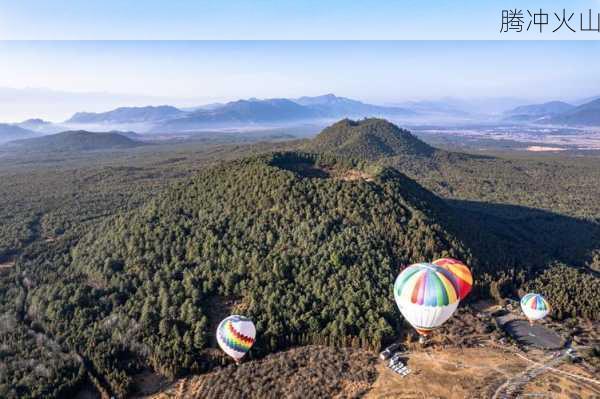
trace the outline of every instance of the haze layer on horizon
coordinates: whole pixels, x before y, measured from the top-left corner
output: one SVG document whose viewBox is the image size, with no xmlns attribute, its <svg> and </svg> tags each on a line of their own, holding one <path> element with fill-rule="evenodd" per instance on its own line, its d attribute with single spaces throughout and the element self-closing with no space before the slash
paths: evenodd
<svg viewBox="0 0 600 399">
<path fill-rule="evenodd" d="M 467 99 L 511 97 L 525 101 L 574 100 L 600 94 L 600 75 L 596 70 L 600 60 L 600 42 L 516 41 L 382 41 L 134 41 L 24 42 L 0 41 L 2 60 L 0 67 L 0 121 L 14 122 L 35 116 L 59 122 L 77 111 L 105 111 L 114 107 L 168 104 L 185 107 L 252 97 L 269 98 L 311 96 L 329 93 L 379 104 L 390 104 L 413 100 L 435 100 L 447 97 Z"/>
</svg>

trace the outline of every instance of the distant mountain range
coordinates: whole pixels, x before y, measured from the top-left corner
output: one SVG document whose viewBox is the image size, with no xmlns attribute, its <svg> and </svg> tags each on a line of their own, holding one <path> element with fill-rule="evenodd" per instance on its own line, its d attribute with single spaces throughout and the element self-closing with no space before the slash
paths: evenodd
<svg viewBox="0 0 600 399">
<path fill-rule="evenodd" d="M 132 123 L 155 122 L 183 116 L 186 112 L 172 106 L 165 105 L 161 106 L 131 107 L 123 107 L 110 111 L 102 113 L 80 112 L 76 113 L 64 123 L 81 124 L 125 124 Z"/>
<path fill-rule="evenodd" d="M 310 109 L 287 99 L 278 99 L 258 100 L 252 99 L 235 101 L 213 109 L 199 109 L 181 117 L 165 121 L 155 127 L 153 131 L 181 131 L 199 129 L 207 127 L 219 127 L 244 125 L 260 123 L 264 124 L 290 122 L 313 119 L 318 116 Z"/>
<path fill-rule="evenodd" d="M 576 107 L 552 117 L 548 122 L 555 124 L 573 125 L 596 126 L 600 126 L 600 98 Z"/>
<path fill-rule="evenodd" d="M 530 122 L 557 125 L 582 126 L 600 126 L 600 97 L 578 106 L 559 101 L 555 101 L 539 104 L 520 106 L 505 113 L 505 120 L 515 122 Z"/>
<path fill-rule="evenodd" d="M 285 128 L 304 125 L 324 126 L 340 119 L 384 118 L 405 124 L 425 124 L 440 125 L 462 123 L 536 123 L 578 126 L 600 126 L 599 97 L 580 105 L 573 105 L 559 100 L 540 104 L 531 104 L 514 107 L 514 99 L 499 99 L 485 103 L 478 108 L 474 101 L 449 98 L 436 101 L 405 102 L 388 106 L 375 105 L 331 94 L 320 96 L 293 98 L 249 99 L 182 109 L 169 105 L 138 107 L 123 107 L 105 112 L 78 112 L 64 122 L 55 124 L 39 119 L 30 119 L 17 124 L 3 125 L 0 129 L 0 142 L 32 137 L 41 134 L 51 134 L 70 130 L 103 131 L 115 130 L 159 134 L 189 134 L 198 132 L 234 129 L 255 129 Z M 503 104 L 513 104 L 513 108 L 501 114 L 494 113 Z M 479 113 L 485 108 L 491 113 Z"/>
<path fill-rule="evenodd" d="M 42 134 L 53 134 L 61 132 L 66 130 L 63 126 L 47 121 L 40 119 L 29 119 L 19 123 L 13 125 L 35 132 Z"/>
<path fill-rule="evenodd" d="M 403 117 L 412 116 L 418 114 L 414 111 L 406 108 L 394 106 L 381 106 L 369 104 L 354 100 L 342 97 L 338 97 L 333 94 L 322 95 L 324 96 L 310 97 L 302 97 L 292 100 L 298 104 L 312 109 L 318 116 L 328 118 L 357 117 L 384 116 L 382 115 Z"/>
<path fill-rule="evenodd" d="M 45 121 L 41 119 L 29 119 L 17 124 L 19 126 L 26 129 L 35 130 L 42 128 L 46 126 L 51 125 L 51 122 Z"/>
<path fill-rule="evenodd" d="M 293 99 L 278 98 L 272 99 L 248 99 L 183 110 L 170 106 L 146 107 L 125 107 L 102 113 L 79 112 L 63 123 L 70 125 L 121 125 L 143 123 L 151 124 L 149 130 L 160 133 L 190 131 L 210 128 L 237 127 L 252 125 L 267 125 L 292 123 L 301 121 L 332 120 L 347 117 L 356 117 L 354 118 L 381 116 L 394 117 L 410 117 L 418 113 L 405 108 L 373 105 L 331 94 Z"/>
<path fill-rule="evenodd" d="M 346 98 L 329 94 L 324 96 L 310 97 L 303 97 L 296 99 L 271 99 L 261 100 L 255 99 L 234 101 L 218 106 L 196 110 L 183 117 L 172 119 L 158 125 L 152 130 L 161 132 L 170 131 L 182 131 L 214 127 L 221 127 L 244 126 L 258 124 L 262 125 L 281 124 L 306 121 L 339 119 L 341 117 L 361 117 L 376 116 L 403 117 L 415 115 L 416 113 L 407 109 L 396 107 L 385 107 L 368 104 Z"/>
<path fill-rule="evenodd" d="M 112 132 L 106 133 L 95 133 L 84 131 L 68 131 L 61 133 L 13 141 L 5 144 L 5 147 L 15 151 L 38 152 L 59 152 L 82 151 L 88 151 L 131 148 L 146 144 L 131 139 L 122 134 Z"/>
<path fill-rule="evenodd" d="M 572 110 L 576 106 L 560 101 L 545 102 L 547 103 L 519 106 L 505 113 L 507 119 L 515 121 L 534 121 L 554 116 Z"/>
</svg>

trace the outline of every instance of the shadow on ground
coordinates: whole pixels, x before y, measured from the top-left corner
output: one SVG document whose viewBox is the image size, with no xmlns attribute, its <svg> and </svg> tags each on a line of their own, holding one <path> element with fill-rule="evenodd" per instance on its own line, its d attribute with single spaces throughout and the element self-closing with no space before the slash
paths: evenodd
<svg viewBox="0 0 600 399">
<path fill-rule="evenodd" d="M 527 267 L 528 271 L 539 272 L 543 271 L 549 263 L 556 261 L 563 262 L 571 266 L 584 267 L 592 258 L 594 250 L 600 251 L 600 224 L 596 222 L 562 215 L 542 210 L 520 206 L 459 200 L 445 200 L 455 211 L 457 235 L 472 249 L 476 258 L 498 265 Z"/>
</svg>

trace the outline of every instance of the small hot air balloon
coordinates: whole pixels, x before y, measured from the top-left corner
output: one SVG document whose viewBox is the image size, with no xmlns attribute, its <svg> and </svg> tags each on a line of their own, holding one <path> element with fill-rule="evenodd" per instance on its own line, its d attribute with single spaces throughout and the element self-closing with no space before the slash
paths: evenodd
<svg viewBox="0 0 600 399">
<path fill-rule="evenodd" d="M 460 300 L 463 300 L 470 293 L 473 283 L 473 279 L 471 271 L 465 264 L 458 260 L 451 258 L 440 258 L 432 263 L 443 268 L 452 273 L 452 281 L 458 292 Z"/>
<path fill-rule="evenodd" d="M 539 294 L 529 293 L 522 297 L 521 302 L 521 307 L 525 315 L 528 319 L 531 325 L 535 321 L 544 318 L 548 313 L 550 308 L 548 302 Z"/>
<path fill-rule="evenodd" d="M 233 315 L 222 320 L 217 329 L 217 340 L 219 345 L 224 352 L 230 356 L 238 363 L 251 348 L 255 341 L 256 329 L 252 321 L 244 316 L 237 315 Z"/>
<path fill-rule="evenodd" d="M 441 267 L 428 263 L 418 263 L 408 267 L 400 273 L 395 282 L 394 289 L 394 295 L 398 308 L 408 322 L 423 336 L 429 335 L 433 329 L 444 323 L 455 311 L 459 303 L 458 293 L 449 276 L 449 272 Z"/>
</svg>

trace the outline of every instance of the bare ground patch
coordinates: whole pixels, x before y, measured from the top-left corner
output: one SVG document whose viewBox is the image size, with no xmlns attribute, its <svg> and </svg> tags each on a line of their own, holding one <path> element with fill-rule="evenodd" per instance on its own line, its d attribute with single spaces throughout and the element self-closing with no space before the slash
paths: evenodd
<svg viewBox="0 0 600 399">
<path fill-rule="evenodd" d="M 358 180 L 370 181 L 374 181 L 374 176 L 364 171 L 356 169 L 351 169 L 329 165 L 318 165 L 314 163 L 306 162 L 289 162 L 289 163 L 278 165 L 280 167 L 293 172 L 302 177 L 310 178 L 331 179 L 346 181 L 360 181 Z"/>
<path fill-rule="evenodd" d="M 135 387 L 135 391 L 139 396 L 148 395 L 156 392 L 164 388 L 168 385 L 168 381 L 164 377 L 157 373 L 151 370 L 147 370 L 137 375 L 133 376 L 133 383 Z"/>
<path fill-rule="evenodd" d="M 369 182 L 374 180 L 374 177 L 370 174 L 363 171 L 356 170 L 352 169 L 351 169 L 337 175 L 336 177 L 340 180 L 347 181 L 353 181 L 362 180 L 369 181 Z"/>
<path fill-rule="evenodd" d="M 238 366 L 230 365 L 219 370 L 203 375 L 189 377 L 178 381 L 166 390 L 151 398 L 313 398 L 351 398 L 362 397 L 371 386 L 377 375 L 375 367 L 376 359 L 374 355 L 365 351 L 346 348 L 337 349 L 319 346 L 307 346 L 274 354 L 259 360 L 246 362 Z"/>
<path fill-rule="evenodd" d="M 595 384 L 587 381 L 569 377 L 568 375 L 563 375 L 556 373 L 546 373 L 529 382 L 523 387 L 523 391 L 528 394 L 533 395 L 551 394 L 551 398 L 571 398 L 577 395 L 583 399 L 588 398 L 600 397 L 600 384 Z M 594 376 L 586 372 L 576 365 L 564 364 L 557 369 L 574 375 L 578 375 L 589 378 L 594 378 Z"/>
<path fill-rule="evenodd" d="M 501 386 L 511 385 L 527 372 L 532 376 L 522 384 L 518 384 L 516 394 L 524 396 L 544 393 L 553 398 L 570 398 L 573 393 L 583 398 L 597 397 L 600 393 L 600 386 L 590 382 L 578 380 L 554 371 L 536 366 L 512 352 L 492 347 L 482 348 L 449 348 L 442 350 L 430 350 L 410 353 L 404 360 L 412 371 L 407 377 L 402 378 L 386 367 L 383 362 L 378 366 L 379 376 L 366 398 L 491 398 Z M 571 374 L 593 378 L 592 374 L 579 365 L 562 363 L 557 369 Z M 547 365 L 548 353 L 539 351 L 527 353 L 528 357 Z M 537 367 L 537 372 L 529 372 Z"/>
</svg>

